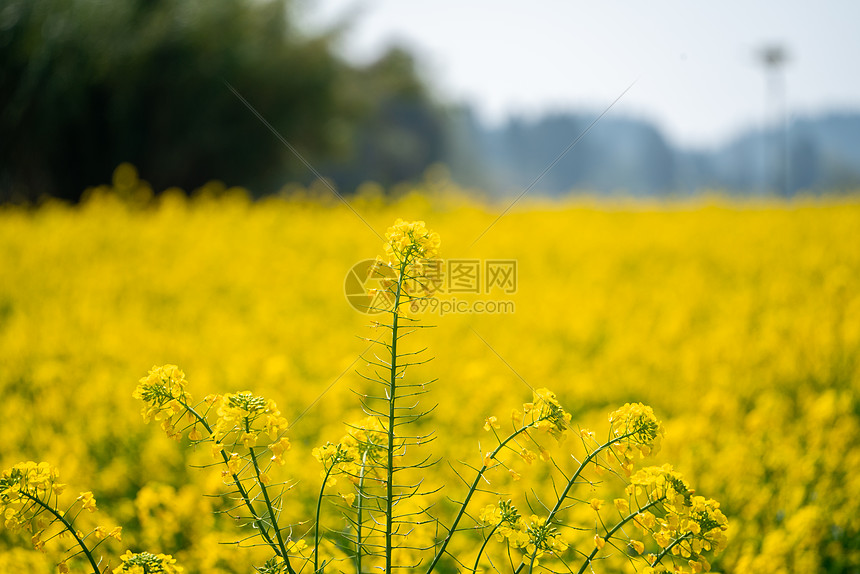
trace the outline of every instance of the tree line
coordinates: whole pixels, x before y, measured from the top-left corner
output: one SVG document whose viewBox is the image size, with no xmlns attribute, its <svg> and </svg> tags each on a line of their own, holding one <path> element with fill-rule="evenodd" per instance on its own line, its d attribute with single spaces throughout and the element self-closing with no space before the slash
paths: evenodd
<svg viewBox="0 0 860 574">
<path fill-rule="evenodd" d="M 253 107 L 307 162 L 317 166 L 338 185 L 349 188 L 371 178 L 385 186 L 420 175 L 426 166 L 442 158 L 443 123 L 408 53 L 395 47 L 367 66 L 350 65 L 334 53 L 338 30 L 309 35 L 298 29 L 291 0 L 111 0 L 12 0 L 0 14 L 0 200 L 30 201 L 48 195 L 76 201 L 86 187 L 105 183 L 120 162 L 132 162 L 157 191 L 175 185 L 189 191 L 215 178 L 263 194 L 276 191 L 288 181 L 310 182 L 316 176 L 247 106 Z"/>
</svg>

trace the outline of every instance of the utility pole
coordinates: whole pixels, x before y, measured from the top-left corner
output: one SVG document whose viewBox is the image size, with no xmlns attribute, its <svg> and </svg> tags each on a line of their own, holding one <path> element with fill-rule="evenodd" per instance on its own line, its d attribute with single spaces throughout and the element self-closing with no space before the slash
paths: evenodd
<svg viewBox="0 0 860 574">
<path fill-rule="evenodd" d="M 768 110 L 772 110 L 773 124 L 777 135 L 771 156 L 774 158 L 774 168 L 772 172 L 776 177 L 775 183 L 777 191 L 787 198 L 790 192 L 790 160 L 788 110 L 784 69 L 789 60 L 789 55 L 785 48 L 779 44 L 765 45 L 757 53 L 758 61 L 763 64 L 767 83 L 764 127 L 765 131 L 769 122 L 767 120 Z M 763 169 L 762 182 L 764 190 L 767 191 L 768 183 L 768 176 L 767 145 L 763 134 Z"/>
</svg>

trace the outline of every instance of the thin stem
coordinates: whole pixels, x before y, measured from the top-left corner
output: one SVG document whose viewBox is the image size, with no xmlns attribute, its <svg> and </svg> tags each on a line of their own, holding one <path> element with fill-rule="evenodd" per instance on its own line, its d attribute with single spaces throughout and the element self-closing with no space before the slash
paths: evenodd
<svg viewBox="0 0 860 574">
<path fill-rule="evenodd" d="M 610 530 L 609 530 L 604 538 L 607 542 L 611 539 L 613 535 L 627 523 L 640 513 L 647 510 L 652 507 L 665 500 L 665 497 L 661 497 L 647 504 L 636 512 L 631 514 L 624 518 Z M 577 573 L 578 574 L 583 574 L 600 549 L 595 546 L 595 547 L 586 559 Z"/>
<path fill-rule="evenodd" d="M 287 551 L 285 545 L 269 495 L 266 485 L 261 477 L 261 473 L 255 451 L 253 447 L 249 447 L 249 449 L 257 480 L 264 498 L 265 503 L 272 527 L 275 531 L 276 536 L 278 540 L 278 544 L 284 554 L 285 562 Z M 250 432 L 250 423 L 246 418 L 246 432 Z"/>
<path fill-rule="evenodd" d="M 531 559 L 529 563 L 529 568 L 528 570 L 529 574 L 532 574 L 535 562 L 537 558 L 538 549 L 536 547 L 531 557 Z"/>
<path fill-rule="evenodd" d="M 443 542 L 433 559 L 427 570 L 427 574 L 431 573 L 445 551 L 460 521 L 465 514 L 466 508 L 475 492 L 480 481 L 488 467 L 486 463 L 479 470 L 464 500 L 461 504 L 458 513 Z M 536 423 L 531 423 L 518 429 L 510 435 L 495 448 L 487 458 L 492 459 L 512 440 L 520 434 L 533 427 Z"/>
<path fill-rule="evenodd" d="M 334 461 L 333 461 L 332 465 L 326 470 L 323 482 L 322 483 L 316 506 L 316 516 L 314 534 L 314 573 L 318 572 L 319 540 L 321 506 L 321 504 L 324 494 L 324 490 L 330 475 L 335 466 Z"/>
<path fill-rule="evenodd" d="M 46 510 L 62 523 L 64 527 L 73 537 L 82 550 L 83 554 L 85 555 L 93 569 L 94 574 L 100 574 L 99 567 L 87 546 L 72 525 L 68 522 L 63 514 L 37 497 L 32 495 L 28 492 L 20 492 L 25 496 Z"/>
<path fill-rule="evenodd" d="M 401 263 L 395 293 L 395 298 L 392 313 L 392 320 L 389 371 L 389 394 L 388 399 L 389 403 L 388 424 L 387 474 L 386 489 L 386 530 L 385 534 L 386 544 L 385 555 L 386 563 L 385 572 L 390 574 L 392 563 L 393 502 L 394 494 L 393 486 L 394 474 L 394 449 L 395 445 L 396 395 L 397 373 L 398 369 L 397 362 L 398 357 L 397 352 L 399 311 L 400 299 L 402 294 L 403 282 L 409 256 L 408 250 Z"/>
<path fill-rule="evenodd" d="M 241 497 L 243 502 L 248 509 L 264 540 L 273 550 L 275 554 L 282 557 L 287 568 L 289 574 L 297 574 L 290 562 L 288 552 L 281 537 L 277 524 L 274 524 L 275 529 L 278 530 L 278 543 L 276 544 L 265 527 L 265 522 L 258 514 L 247 492 L 242 484 L 238 475 L 231 472 L 231 476 Z M 212 428 L 203 416 L 198 413 L 195 409 L 179 398 L 179 401 L 186 409 L 204 428 L 211 436 L 213 432 Z M 229 458 L 222 446 L 220 453 L 224 463 L 229 468 Z M 220 441 L 214 444 L 221 445 Z"/>
<path fill-rule="evenodd" d="M 364 488 L 365 475 L 367 459 L 367 450 L 362 454 L 362 463 L 360 469 L 358 488 L 358 502 L 356 528 L 356 570 L 357 574 L 362 574 L 362 532 Z"/>
<path fill-rule="evenodd" d="M 665 557 L 674 547 L 692 536 L 692 532 L 688 532 L 675 540 L 670 544 L 656 557 L 654 562 L 651 566 L 655 566 L 661 562 Z"/>
<path fill-rule="evenodd" d="M 501 522 L 493 527 L 489 534 L 484 540 L 480 548 L 476 558 L 474 568 L 473 566 L 472 572 L 476 574 L 479 564 L 481 556 L 487 545 L 490 539 L 495 534 L 496 530 L 500 527 Z"/>
<path fill-rule="evenodd" d="M 559 497 L 556 504 L 549 514 L 546 520 L 547 523 L 551 522 L 554 517 L 561 509 L 564 501 L 581 473 L 590 462 L 601 452 L 615 443 L 630 437 L 634 433 L 630 433 L 622 435 L 610 440 L 593 451 L 589 453 L 577 469 L 568 482 L 564 490 Z M 518 574 L 526 566 L 523 560 L 514 572 L 514 574 Z"/>
</svg>

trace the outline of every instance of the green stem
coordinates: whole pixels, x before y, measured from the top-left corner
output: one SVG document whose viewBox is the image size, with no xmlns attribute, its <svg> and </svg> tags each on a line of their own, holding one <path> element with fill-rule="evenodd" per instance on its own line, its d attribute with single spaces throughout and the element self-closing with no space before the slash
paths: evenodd
<svg viewBox="0 0 860 574">
<path fill-rule="evenodd" d="M 537 558 L 538 549 L 536 547 L 531 557 L 531 559 L 529 563 L 529 568 L 528 570 L 529 574 L 533 573 L 534 564 Z"/>
<path fill-rule="evenodd" d="M 547 517 L 546 522 L 550 523 L 561 508 L 565 499 L 576 482 L 580 474 L 585 468 L 599 453 L 608 448 L 615 443 L 630 437 L 634 433 L 629 433 L 610 440 L 593 451 L 587 456 L 579 466 L 576 471 L 568 482 L 564 490 L 559 497 L 556 504 Z M 525 566 L 524 560 L 513 573 L 518 574 Z"/>
<path fill-rule="evenodd" d="M 261 473 L 255 452 L 253 447 L 249 447 L 249 449 L 257 480 L 261 490 L 272 527 L 274 530 L 278 541 L 278 545 L 283 553 L 286 562 L 286 556 L 287 552 L 286 548 L 268 492 L 267 488 L 261 477 Z M 246 432 L 250 432 L 250 423 L 246 418 Z"/>
<path fill-rule="evenodd" d="M 273 523 L 278 535 L 278 544 L 274 541 L 265 526 L 265 522 L 258 514 L 248 494 L 237 475 L 231 472 L 231 475 L 243 502 L 249 511 L 263 538 L 276 554 L 282 557 L 287 568 L 289 574 L 297 574 L 290 562 L 288 552 L 282 539 L 277 524 Z M 213 430 L 204 417 L 197 412 L 194 408 L 184 402 L 179 398 L 179 402 L 199 422 L 211 436 L 213 434 Z M 225 466 L 229 467 L 229 459 L 223 447 L 219 449 Z M 221 445 L 220 441 L 214 444 Z"/>
<path fill-rule="evenodd" d="M 692 536 L 692 532 L 688 532 L 675 540 L 664 549 L 656 558 L 652 566 L 657 566 L 674 547 Z"/>
<path fill-rule="evenodd" d="M 22 494 L 46 510 L 62 523 L 64 527 L 73 537 L 88 560 L 93 570 L 94 574 L 100 574 L 99 568 L 91 552 L 72 525 L 68 522 L 63 514 L 37 497 L 32 495 L 28 492 L 22 492 Z"/>
<path fill-rule="evenodd" d="M 362 574 L 362 546 L 363 548 L 362 535 L 363 507 L 365 474 L 367 459 L 367 450 L 362 456 L 362 462 L 360 470 L 358 489 L 358 499 L 356 529 L 356 568 L 357 574 Z"/>
<path fill-rule="evenodd" d="M 499 524 L 495 525 L 483 542 L 476 557 L 475 564 L 472 570 L 473 573 L 476 574 L 479 564 L 481 556 L 487 545 L 490 539 L 495 533 L 497 529 L 501 526 L 501 521 Z"/>
<path fill-rule="evenodd" d="M 392 337 L 389 370 L 389 392 L 388 399 L 389 403 L 388 426 L 387 472 L 386 491 L 386 529 L 385 534 L 386 544 L 385 555 L 386 563 L 385 572 L 390 574 L 392 565 L 393 504 L 394 492 L 393 486 L 394 472 L 395 425 L 396 413 L 395 405 L 396 397 L 398 324 L 399 316 L 399 308 L 405 274 L 409 257 L 409 250 L 401 263 L 396 287 L 394 305 L 392 312 Z"/>
<path fill-rule="evenodd" d="M 617 531 L 623 527 L 626 523 L 635 518 L 640 513 L 647 510 L 666 499 L 662 497 L 647 504 L 636 512 L 629 515 L 623 519 L 608 532 L 604 539 L 608 542 Z M 599 548 L 595 547 L 586 559 L 577 573 L 578 574 L 583 574 L 599 551 Z"/>
<path fill-rule="evenodd" d="M 331 473 L 335 466 L 334 460 L 333 458 L 333 463 L 326 471 L 319 494 L 316 507 L 316 519 L 314 533 L 314 573 L 318 572 L 319 540 L 321 506 L 321 504 L 324 494 L 324 490 Z M 339 447 L 335 457 L 339 456 Z"/>
<path fill-rule="evenodd" d="M 489 466 L 483 464 L 475 478 L 466 496 L 459 509 L 458 513 L 443 542 L 433 559 L 427 570 L 427 574 L 431 573 L 445 551 L 460 521 L 465 514 L 466 508 L 475 492 L 480 481 Z M 505 445 L 520 434 L 533 427 L 536 423 L 532 423 L 522 427 L 510 435 L 495 448 L 490 454 L 488 458 L 493 460 Z"/>
</svg>

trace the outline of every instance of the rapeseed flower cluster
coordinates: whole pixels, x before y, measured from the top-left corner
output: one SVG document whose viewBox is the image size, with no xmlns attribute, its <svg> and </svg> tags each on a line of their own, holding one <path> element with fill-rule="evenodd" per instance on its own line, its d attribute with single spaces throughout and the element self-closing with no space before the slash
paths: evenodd
<svg viewBox="0 0 860 574">
<path fill-rule="evenodd" d="M 12 531 L 16 531 L 22 528 L 30 528 L 31 522 L 45 511 L 46 507 L 52 507 L 56 499 L 64 490 L 66 485 L 58 481 L 59 471 L 47 462 L 36 463 L 32 461 L 15 464 L 12 468 L 4 470 L 0 478 L 0 515 L 4 520 L 5 527 Z M 89 496 L 87 503 L 90 509 L 96 507 L 91 493 L 85 493 Z M 41 549 L 41 545 L 36 545 L 37 549 Z M 34 536 L 34 543 L 38 540 Z"/>
<path fill-rule="evenodd" d="M 340 442 L 350 449 L 355 449 L 357 454 L 356 459 L 365 461 L 365 464 L 372 464 L 377 465 L 383 463 L 387 447 L 386 441 L 387 430 L 377 416 L 369 416 L 355 423 L 347 425 L 347 433 Z"/>
<path fill-rule="evenodd" d="M 301 548 L 283 534 L 275 518 L 280 512 L 283 493 L 286 489 L 283 483 L 273 484 L 270 474 L 273 464 L 285 465 L 284 454 L 291 449 L 289 438 L 281 436 L 288 428 L 288 422 L 281 414 L 274 401 L 247 391 L 208 396 L 198 405 L 189 405 L 190 395 L 184 392 L 184 375 L 173 365 L 153 368 L 149 376 L 143 379 L 132 396 L 145 400 L 144 419 L 153 411 L 156 417 L 163 412 L 169 412 L 171 424 L 167 434 L 175 439 L 188 430 L 188 438 L 194 443 L 212 441 L 212 455 L 217 462 L 224 465 L 221 476 L 238 503 L 223 511 L 239 522 L 248 522 L 256 528 L 263 540 L 282 560 L 288 572 L 292 572 L 289 557 L 293 551 L 299 552 Z M 155 568 L 162 558 L 148 554 L 134 557 L 128 568 Z M 264 447 L 256 446 L 261 434 L 275 441 Z M 181 380 L 180 390 L 176 391 L 172 385 L 175 380 Z M 185 426 L 179 430 L 175 428 L 180 420 L 185 420 Z M 268 461 L 262 454 L 266 449 L 272 453 Z M 279 487 L 281 492 L 270 493 L 270 488 Z M 214 422 L 209 418 L 214 411 Z"/>
<path fill-rule="evenodd" d="M 551 435 L 558 443 L 563 442 L 569 431 L 572 415 L 562 407 L 554 393 L 545 387 L 533 391 L 532 401 L 523 403 L 522 409 L 513 409 L 511 416 L 513 432 L 506 440 L 500 433 L 501 425 L 495 414 L 485 418 L 483 430 L 493 433 L 499 443 L 497 448 L 491 451 L 486 451 L 483 458 L 483 466 L 489 467 L 499 464 L 506 466 L 511 477 L 516 481 L 521 477 L 520 473 L 505 463 L 499 455 L 502 450 L 514 451 L 521 460 L 530 465 L 539 458 L 547 463 L 552 458 L 549 449 L 538 440 L 540 434 Z M 533 430 L 538 431 L 536 437 L 528 433 Z M 522 437 L 528 437 L 528 440 L 522 441 Z"/>
<path fill-rule="evenodd" d="M 328 485 L 336 484 L 336 475 L 344 475 L 352 482 L 357 484 L 363 478 L 379 481 L 382 477 L 383 471 L 387 465 L 387 431 L 378 417 L 369 416 L 355 423 L 348 424 L 346 433 L 337 444 L 329 442 L 322 446 L 313 449 L 312 454 L 323 466 L 322 477 L 328 477 Z M 354 500 L 354 495 L 346 495 L 349 501 Z"/>
<path fill-rule="evenodd" d="M 599 560 L 606 564 L 613 560 L 613 554 L 599 555 L 623 544 L 630 559 L 640 556 L 646 569 L 662 568 L 667 561 L 677 572 L 688 566 L 695 572 L 711 569 L 705 554 L 714 555 L 726 549 L 728 521 L 715 501 L 696 495 L 680 474 L 669 465 L 646 467 L 634 473 L 634 463 L 657 450 L 663 437 L 663 427 L 651 408 L 640 403 L 626 404 L 609 415 L 609 435 L 603 444 L 597 441 L 595 433 L 581 428 L 582 451 L 571 455 L 575 467 L 566 471 L 557 461 L 543 454 L 544 449 L 527 430 L 541 428 L 541 422 L 556 421 L 550 429 L 568 434 L 572 420 L 554 394 L 545 388 L 534 391 L 534 400 L 513 416 L 514 430 L 506 439 L 496 435 L 500 446 L 485 459 L 485 469 L 490 461 L 505 464 L 499 454 L 503 446 L 529 438 L 541 451 L 541 460 L 553 463 L 539 473 L 543 482 L 552 482 L 553 488 L 534 495 L 549 512 L 546 516 L 521 517 L 510 499 L 485 506 L 479 516 L 479 524 L 492 527 L 479 552 L 475 564 L 477 568 L 490 537 L 507 544 L 508 548 L 522 549 L 522 565 L 514 571 L 527 567 L 532 570 L 542 559 L 549 570 L 569 568 L 569 564 L 548 564 L 561 559 L 568 546 L 585 544 L 582 534 L 589 531 L 586 508 L 597 514 L 596 530 L 591 541 L 592 551 L 585 556 L 579 572 L 587 571 Z M 627 484 L 625 497 L 613 501 L 619 516 L 613 519 L 604 511 L 605 501 L 600 498 L 580 499 L 576 492 L 587 485 L 595 492 L 608 477 L 608 472 Z M 636 524 L 649 537 L 657 553 L 645 556 L 646 545 L 642 540 L 630 537 L 628 523 Z M 495 432 L 500 426 L 496 417 L 487 417 L 483 428 Z M 519 455 L 530 465 L 537 457 L 525 447 Z M 576 451 L 576 444 L 565 443 L 565 449 Z M 687 560 L 684 566 L 677 565 L 676 558 Z M 581 479 L 588 476 L 604 477 L 598 480 Z M 533 417 L 527 424 L 522 424 L 526 416 Z M 562 535 L 561 529 L 568 529 L 568 535 Z"/>
<path fill-rule="evenodd" d="M 246 449 L 257 445 L 259 433 L 265 433 L 271 441 L 277 438 L 288 428 L 288 422 L 281 414 L 274 400 L 254 395 L 248 391 L 236 393 L 229 393 L 222 396 L 208 396 L 206 402 L 213 404 L 216 410 L 217 420 L 213 430 L 212 439 L 217 443 L 231 442 L 230 437 L 236 443 L 241 443 Z"/>
<path fill-rule="evenodd" d="M 626 490 L 629 499 L 634 500 L 640 509 L 646 507 L 650 510 L 636 512 L 632 521 L 643 533 L 652 537 L 661 553 L 649 556 L 651 561 L 656 561 L 667 553 L 686 559 L 691 572 L 710 571 L 710 563 L 704 556 L 705 552 L 719 553 L 726 549 L 728 520 L 721 510 L 718 502 L 694 494 L 681 475 L 668 464 L 658 467 L 646 467 L 636 472 L 630 479 L 630 484 Z M 628 510 L 627 500 L 620 499 L 615 502 L 619 510 Z"/>
<path fill-rule="evenodd" d="M 0 515 L 6 528 L 12 532 L 24 530 L 30 534 L 30 541 L 34 549 L 43 553 L 47 552 L 46 543 L 54 540 L 61 541 L 67 538 L 75 540 L 72 545 L 63 549 L 63 558 L 57 566 L 60 574 L 70 572 L 67 562 L 75 554 L 84 554 L 92 566 L 97 564 L 93 552 L 106 538 L 121 540 L 122 527 L 107 528 L 102 526 L 96 526 L 87 533 L 81 531 L 79 516 L 85 510 L 91 513 L 97 512 L 96 501 L 91 491 L 81 492 L 77 498 L 63 510 L 60 505 L 60 497 L 66 489 L 66 484 L 59 482 L 59 470 L 49 463 L 28 461 L 14 465 L 0 473 Z M 86 541 L 93 539 L 95 543 Z"/>
<path fill-rule="evenodd" d="M 510 499 L 499 501 L 498 506 L 491 504 L 484 507 L 479 516 L 479 520 L 484 524 L 494 526 L 493 533 L 497 540 L 501 541 L 514 535 L 520 528 L 522 517 Z"/>
<path fill-rule="evenodd" d="M 275 556 L 266 561 L 266 563 L 262 566 L 257 568 L 258 574 L 281 574 L 286 571 L 286 565 L 282 557 L 278 556 Z"/>
<path fill-rule="evenodd" d="M 323 466 L 323 470 L 321 476 L 325 481 L 325 486 L 334 486 L 337 482 L 336 476 L 339 474 L 345 474 L 351 477 L 358 476 L 360 466 L 357 449 L 340 444 L 334 444 L 329 442 L 321 447 L 313 449 L 312 454 Z"/>
<path fill-rule="evenodd" d="M 377 266 L 384 266 L 389 273 L 378 271 L 379 276 L 386 277 L 381 283 L 387 292 L 386 298 L 392 305 L 399 296 L 393 290 L 398 283 L 402 284 L 402 291 L 400 295 L 405 303 L 417 298 L 433 296 L 439 285 L 439 251 L 441 240 L 438 233 L 429 231 L 423 221 L 408 222 L 398 218 L 385 234 L 386 242 L 383 247 L 385 259 L 377 259 Z"/>
<path fill-rule="evenodd" d="M 510 500 L 500 500 L 497 506 L 492 504 L 483 508 L 478 519 L 484 524 L 493 527 L 491 534 L 499 541 L 506 541 L 513 548 L 521 549 L 535 567 L 539 564 L 539 559 L 546 554 L 557 556 L 565 552 L 568 547 L 568 543 L 560 533 L 557 527 L 548 522 L 546 518 L 533 515 L 527 518 L 521 516 Z"/>
<path fill-rule="evenodd" d="M 664 435 L 664 428 L 653 412 L 652 407 L 639 403 L 627 403 L 609 415 L 609 422 L 611 423 L 612 449 L 621 459 L 622 467 L 629 475 L 632 471 L 635 459 L 655 454 L 660 450 L 662 439 Z"/>
<path fill-rule="evenodd" d="M 511 422 L 514 429 L 521 431 L 533 428 L 549 434 L 558 440 L 562 440 L 569 429 L 572 415 L 563 409 L 554 393 L 545 387 L 533 391 L 533 399 L 529 402 L 523 403 L 522 409 L 512 409 L 511 414 Z M 486 418 L 483 430 L 488 431 L 500 428 L 499 419 L 494 415 Z"/>
<path fill-rule="evenodd" d="M 176 565 L 176 561 L 172 556 L 163 554 L 152 554 L 147 552 L 135 553 L 128 551 L 120 557 L 121 564 L 112 570 L 112 574 L 183 574 L 184 570 L 181 566 Z"/>
<path fill-rule="evenodd" d="M 438 257 L 441 240 L 439 234 L 428 230 L 424 221 L 418 221 L 408 222 L 398 218 L 393 226 L 389 227 L 385 234 L 384 252 L 390 263 L 411 264 L 425 260 L 431 260 Z"/>
<path fill-rule="evenodd" d="M 533 402 L 523 404 L 523 414 L 529 416 L 537 429 L 548 433 L 557 438 L 561 438 L 570 427 L 572 415 L 563 409 L 554 393 L 548 389 L 542 388 L 534 391 Z"/>
<path fill-rule="evenodd" d="M 528 537 L 524 547 L 527 556 L 533 559 L 532 564 L 537 565 L 537 560 L 547 553 L 557 555 L 562 553 L 567 550 L 568 544 L 555 526 L 547 522 L 547 518 L 531 515 L 528 521 L 524 523 L 525 536 Z"/>
<path fill-rule="evenodd" d="M 144 421 L 148 423 L 152 420 L 161 421 L 162 429 L 172 438 L 178 440 L 182 434 L 176 430 L 176 426 L 186 413 L 186 407 L 192 401 L 192 397 L 186 390 L 185 374 L 175 365 L 154 366 L 145 377 L 141 378 L 132 396 L 145 402 L 141 411 Z"/>
<path fill-rule="evenodd" d="M 198 442 L 209 440 L 213 442 L 212 452 L 216 459 L 227 457 L 226 462 L 231 474 L 238 474 L 241 458 L 239 453 L 225 451 L 241 445 L 247 450 L 256 446 L 261 433 L 275 441 L 266 446 L 272 453 L 271 461 L 284 465 L 283 454 L 291 449 L 289 438 L 281 436 L 288 427 L 288 422 L 282 415 L 274 401 L 247 391 L 206 396 L 202 403 L 207 409 L 201 413 L 196 406 L 190 404 L 191 396 L 184 388 L 187 384 L 184 373 L 175 365 L 154 366 L 147 376 L 141 379 L 132 396 L 145 402 L 142 413 L 145 422 L 152 420 L 162 420 L 162 427 L 170 437 L 178 440 L 187 429 L 190 441 Z M 209 422 L 206 417 L 213 408 L 216 414 L 214 423 Z M 177 425 L 184 420 L 185 426 L 177 431 Z"/>
</svg>

